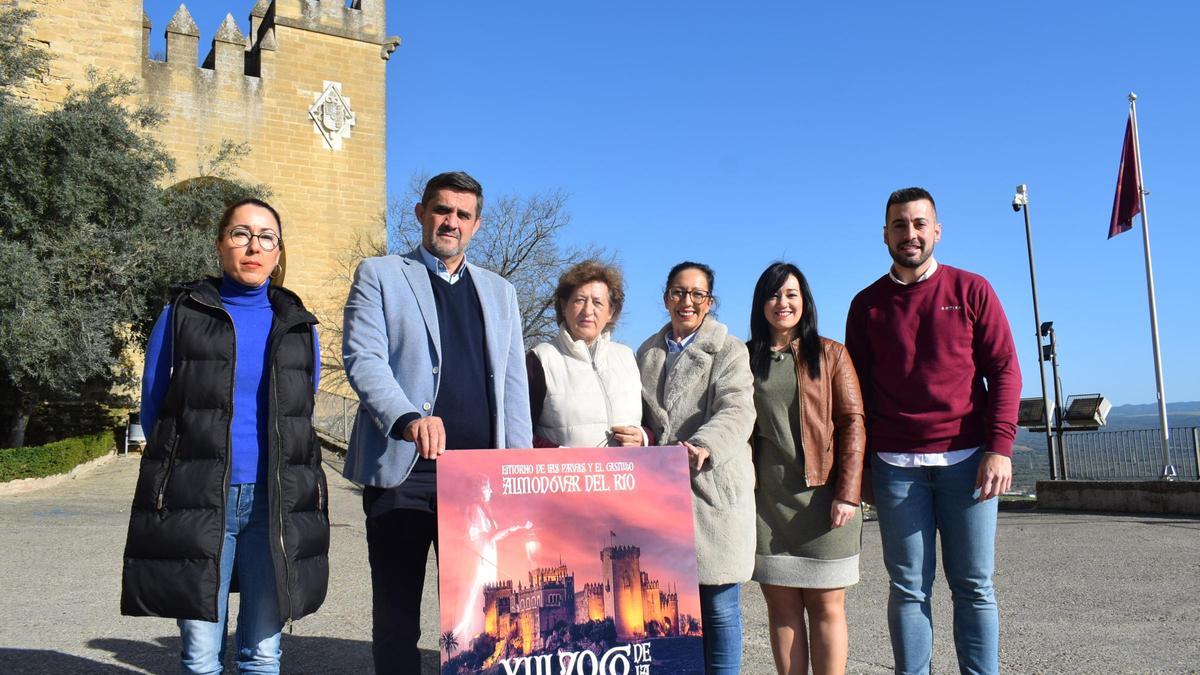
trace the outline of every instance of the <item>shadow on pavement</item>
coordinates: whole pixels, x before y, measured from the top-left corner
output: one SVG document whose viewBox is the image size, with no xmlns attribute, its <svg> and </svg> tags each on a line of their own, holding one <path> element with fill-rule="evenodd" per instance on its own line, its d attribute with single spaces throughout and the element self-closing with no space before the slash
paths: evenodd
<svg viewBox="0 0 1200 675">
<path fill-rule="evenodd" d="M 369 673 L 373 671 L 370 643 L 365 641 L 312 636 L 295 636 L 285 632 L 283 636 L 281 671 L 290 674 Z M 163 673 L 178 672 L 180 641 L 178 635 L 145 641 L 116 638 L 98 638 L 88 642 L 88 647 L 109 652 L 115 660 L 142 671 Z M 138 671 L 119 666 L 99 663 L 85 658 L 40 650 L 0 650 L 0 673 L 19 672 L 124 674 Z M 422 649 L 423 673 L 438 673 L 439 653 Z M 226 672 L 234 673 L 232 634 L 227 645 Z"/>
<path fill-rule="evenodd" d="M 140 672 L 122 666 L 97 662 L 87 658 L 49 650 L 0 648 L 0 672 L 7 673 L 51 674 L 82 673 L 104 675 L 123 675 Z"/>
</svg>

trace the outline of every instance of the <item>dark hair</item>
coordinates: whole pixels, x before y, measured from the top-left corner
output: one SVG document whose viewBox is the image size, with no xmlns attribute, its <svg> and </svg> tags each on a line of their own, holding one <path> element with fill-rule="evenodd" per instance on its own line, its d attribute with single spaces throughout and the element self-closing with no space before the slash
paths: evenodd
<svg viewBox="0 0 1200 675">
<path fill-rule="evenodd" d="M 217 231 L 217 239 L 220 240 L 223 235 L 226 228 L 231 224 L 234 212 L 239 208 L 243 206 L 249 205 L 265 209 L 271 213 L 279 229 L 280 236 L 282 237 L 282 228 L 281 219 L 276 209 L 263 200 L 252 197 L 248 197 L 237 201 L 231 204 L 226 208 L 218 222 Z"/>
<path fill-rule="evenodd" d="M 922 200 L 928 200 L 936 213 L 936 204 L 931 194 L 921 187 L 910 187 L 897 190 L 891 193 L 885 206 L 885 226 L 887 221 L 887 213 L 891 206 L 897 204 L 902 204 Z"/>
<path fill-rule="evenodd" d="M 753 294 L 750 321 L 750 339 L 748 343 L 752 372 L 759 377 L 765 379 L 769 370 L 770 350 L 772 340 L 771 327 L 766 318 L 763 307 L 770 296 L 781 288 L 790 275 L 797 279 L 803 303 L 802 314 L 796 328 L 800 342 L 800 356 L 806 364 L 810 375 L 813 379 L 820 379 L 821 342 L 818 333 L 817 310 L 810 287 L 804 274 L 793 263 L 775 262 L 766 268 L 757 281 Z"/>
<path fill-rule="evenodd" d="M 708 291 L 711 296 L 715 288 L 715 276 L 713 270 L 706 264 L 690 261 L 684 261 L 673 266 L 668 274 L 666 284 L 664 288 L 664 297 L 670 287 L 672 280 L 680 273 L 688 269 L 696 269 L 703 273 L 706 277 L 709 285 Z M 716 300 L 714 295 L 711 299 Z"/>
<path fill-rule="evenodd" d="M 421 203 L 426 206 L 439 190 L 447 189 L 460 192 L 468 192 L 473 194 L 477 197 L 476 220 L 481 216 L 484 201 L 482 185 L 475 179 L 465 172 L 454 171 L 442 173 L 435 176 L 427 182 L 422 195 Z"/>
<path fill-rule="evenodd" d="M 557 323 L 564 324 L 563 308 L 576 289 L 591 282 L 600 282 L 607 285 L 612 313 L 609 328 L 615 325 L 623 307 L 624 295 L 622 274 L 619 269 L 596 260 L 586 260 L 569 268 L 560 278 L 555 293 L 555 315 Z"/>
</svg>

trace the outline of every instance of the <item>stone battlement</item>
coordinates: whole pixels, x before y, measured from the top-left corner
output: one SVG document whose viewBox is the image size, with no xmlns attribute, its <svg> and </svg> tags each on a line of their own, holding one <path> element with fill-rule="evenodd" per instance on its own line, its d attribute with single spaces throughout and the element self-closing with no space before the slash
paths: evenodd
<svg viewBox="0 0 1200 675">
<path fill-rule="evenodd" d="M 280 29 L 314 33 L 378 46 L 380 58 L 388 60 L 399 44 L 399 38 L 384 38 L 384 15 L 383 0 L 357 0 L 352 7 L 335 0 L 260 0 L 250 12 L 250 35 L 243 34 L 232 14 L 227 14 L 215 33 L 205 59 L 198 67 L 200 30 L 185 4 L 181 4 L 165 29 L 166 50 L 164 60 L 153 59 L 148 52 L 153 27 L 147 15 L 142 14 L 142 42 L 143 76 L 160 78 L 167 69 L 193 71 L 194 76 L 205 83 L 211 83 L 215 72 L 227 80 L 242 76 L 259 78 L 273 74 L 273 61 L 280 49 L 277 33 Z"/>
<path fill-rule="evenodd" d="M 565 565 L 561 565 L 556 567 L 541 567 L 528 571 L 529 585 L 534 586 L 557 582 L 561 583 L 570 575 L 569 571 Z"/>
<path fill-rule="evenodd" d="M 621 545 L 606 547 L 600 552 L 602 561 L 606 556 L 611 559 L 628 558 L 640 558 L 640 548 L 632 545 Z"/>
<path fill-rule="evenodd" d="M 485 593 L 507 590 L 511 591 L 513 587 L 512 580 L 505 580 L 492 583 L 485 583 L 484 588 Z"/>
</svg>

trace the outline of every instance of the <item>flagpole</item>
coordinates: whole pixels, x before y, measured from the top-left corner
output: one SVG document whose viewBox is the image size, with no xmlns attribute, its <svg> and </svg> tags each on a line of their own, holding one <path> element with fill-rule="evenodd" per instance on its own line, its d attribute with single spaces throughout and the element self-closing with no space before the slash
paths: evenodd
<svg viewBox="0 0 1200 675">
<path fill-rule="evenodd" d="M 1142 178 L 1139 137 L 1136 114 L 1136 93 L 1129 93 L 1130 114 L 1140 210 L 1143 229 L 1143 238 L 1151 328 L 1160 428 L 1160 441 L 1163 465 L 1161 478 L 1172 481 L 1177 475 L 1175 467 L 1171 464 L 1168 447 L 1169 432 L 1165 397 L 1154 283 L 1152 268 L 1148 221 L 1145 197 L 1146 192 Z"/>
</svg>

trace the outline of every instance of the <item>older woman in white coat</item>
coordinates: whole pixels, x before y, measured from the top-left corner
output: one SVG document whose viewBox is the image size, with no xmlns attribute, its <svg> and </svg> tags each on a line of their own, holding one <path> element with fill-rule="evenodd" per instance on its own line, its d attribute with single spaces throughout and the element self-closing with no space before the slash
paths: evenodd
<svg viewBox="0 0 1200 675">
<path fill-rule="evenodd" d="M 670 270 L 663 299 L 671 321 L 642 344 L 637 354 L 642 384 L 645 422 L 662 445 L 683 445 L 690 460 L 706 670 L 711 675 L 735 674 L 739 672 L 741 659 L 741 623 L 739 583 L 750 580 L 755 560 L 754 470 L 749 442 L 754 426 L 753 379 L 745 345 L 712 316 L 714 274 L 707 265 L 684 261 Z"/>
<path fill-rule="evenodd" d="M 633 352 L 628 346 L 611 341 L 611 330 L 623 307 L 624 295 L 622 276 L 616 267 L 591 260 L 576 264 L 561 276 L 555 294 L 555 312 L 561 330 L 554 340 L 537 345 L 529 351 L 526 358 L 535 447 L 648 446 L 649 439 L 640 427 L 642 411 L 640 378 Z"/>
</svg>

